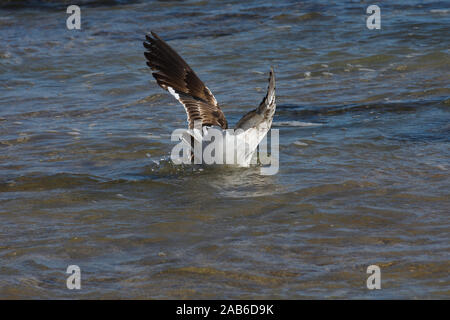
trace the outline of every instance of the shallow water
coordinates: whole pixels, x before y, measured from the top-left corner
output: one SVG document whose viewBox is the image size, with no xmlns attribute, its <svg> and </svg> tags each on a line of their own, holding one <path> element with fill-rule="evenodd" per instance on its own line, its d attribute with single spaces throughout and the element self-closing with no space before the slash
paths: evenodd
<svg viewBox="0 0 450 320">
<path fill-rule="evenodd" d="M 450 122 L 449 54 L 450 12 L 445 1 L 406 1 L 381 4 L 382 30 L 368 30 L 365 23 L 367 3 L 351 2 L 330 5 L 325 1 L 220 1 L 81 1 L 82 31 L 66 30 L 66 5 L 51 1 L 0 1 L 0 298 L 359 298 L 450 298 L 449 255 L 449 150 Z M 277 109 L 273 127 L 280 130 L 280 168 L 277 175 L 261 176 L 259 169 L 176 167 L 167 158 L 173 146 L 171 131 L 186 127 L 186 114 L 173 98 L 157 86 L 144 62 L 142 42 L 148 31 L 154 30 L 181 54 L 213 92 L 232 126 L 246 112 L 256 106 L 265 94 L 269 66 L 273 64 L 277 77 Z M 73 291 L 66 289 L 66 267 L 72 264 L 81 266 L 82 290 Z M 382 269 L 382 290 L 368 290 L 366 268 L 374 263 Z"/>
</svg>

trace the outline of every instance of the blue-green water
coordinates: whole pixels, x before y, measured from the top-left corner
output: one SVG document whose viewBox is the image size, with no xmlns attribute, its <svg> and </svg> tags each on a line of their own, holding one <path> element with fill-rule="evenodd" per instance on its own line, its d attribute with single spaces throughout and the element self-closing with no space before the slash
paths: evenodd
<svg viewBox="0 0 450 320">
<path fill-rule="evenodd" d="M 281 1 L 261 1 L 81 1 L 81 30 L 66 29 L 68 1 L 0 1 L 0 298 L 269 298 L 282 299 L 321 298 L 450 298 L 449 243 L 450 9 L 447 1 L 386 1 L 378 4 L 381 9 L 381 31 L 366 28 L 366 9 L 371 2 Z M 155 31 L 182 55 L 216 96 L 231 126 L 248 110 L 255 108 L 264 96 L 269 68 L 273 64 L 277 77 L 277 109 L 273 127 L 280 130 L 280 170 L 275 176 L 260 176 L 259 168 L 241 169 L 182 168 L 171 164 L 168 157 L 174 143 L 169 140 L 172 130 L 186 127 L 186 116 L 181 105 L 156 85 L 144 61 L 142 41 L 150 29 Z M 67 265 L 79 265 L 82 273 L 82 290 L 76 291 L 66 289 Z M 382 268 L 382 290 L 368 290 L 366 268 L 374 263 Z"/>
</svg>

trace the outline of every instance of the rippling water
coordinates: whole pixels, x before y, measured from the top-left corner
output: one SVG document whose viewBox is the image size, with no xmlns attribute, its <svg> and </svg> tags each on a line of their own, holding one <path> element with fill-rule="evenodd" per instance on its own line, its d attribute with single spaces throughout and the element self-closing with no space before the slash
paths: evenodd
<svg viewBox="0 0 450 320">
<path fill-rule="evenodd" d="M 445 1 L 384 1 L 381 6 L 381 30 L 367 30 L 365 9 L 372 3 L 347 1 L 331 5 L 324 1 L 193 1 L 80 1 L 82 30 L 66 30 L 66 8 L 70 1 L 0 1 L 0 298 L 385 298 L 450 298 L 449 255 L 449 156 L 450 118 L 449 57 L 450 11 Z M 168 156 L 174 143 L 169 140 L 171 131 L 185 126 L 186 114 L 173 98 L 157 86 L 144 62 L 142 40 L 153 29 L 181 54 L 213 92 L 232 125 L 264 97 L 269 66 L 274 65 L 277 76 L 277 110 L 273 127 L 280 130 L 280 170 L 276 176 L 260 176 L 259 169 L 174 167 Z M 73 292 L 66 288 L 66 267 L 72 264 L 81 266 L 82 290 Z M 382 290 L 366 289 L 367 267 L 373 263 L 381 267 Z"/>
</svg>

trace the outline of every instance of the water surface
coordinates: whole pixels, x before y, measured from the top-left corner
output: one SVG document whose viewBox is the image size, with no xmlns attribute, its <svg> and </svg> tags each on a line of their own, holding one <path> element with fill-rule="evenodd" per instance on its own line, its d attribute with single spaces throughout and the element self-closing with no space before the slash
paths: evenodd
<svg viewBox="0 0 450 320">
<path fill-rule="evenodd" d="M 303 298 L 449 298 L 449 150 L 450 122 L 449 54 L 450 12 L 445 1 L 414 1 L 382 2 L 382 30 L 367 30 L 365 9 L 372 3 L 347 1 L 331 5 L 324 1 L 191 1 L 81 1 L 82 30 L 66 30 L 66 2 L 46 1 L 0 1 L 0 298 L 234 298 L 298 299 Z M 280 130 L 280 171 L 274 176 L 260 176 L 260 169 L 175 167 L 167 158 L 175 142 L 169 141 L 172 130 L 187 126 L 184 110 L 172 97 L 157 86 L 144 62 L 142 42 L 150 29 L 157 32 L 184 57 L 215 95 L 231 125 L 260 102 L 266 90 L 269 67 L 273 64 L 277 77 L 277 110 L 273 127 Z M 66 267 L 72 264 L 81 266 L 83 290 L 71 291 L 66 288 Z M 371 291 L 366 288 L 367 266 L 377 264 L 382 271 L 382 289 Z"/>
</svg>

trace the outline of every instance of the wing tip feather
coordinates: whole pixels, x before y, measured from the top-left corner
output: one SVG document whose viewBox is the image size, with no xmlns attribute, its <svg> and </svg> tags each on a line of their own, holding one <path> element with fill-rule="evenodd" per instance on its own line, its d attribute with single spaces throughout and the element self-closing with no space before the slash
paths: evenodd
<svg viewBox="0 0 450 320">
<path fill-rule="evenodd" d="M 218 125 L 225 129 L 229 127 L 224 115 L 217 103 L 217 101 L 210 90 L 197 76 L 187 63 L 172 48 L 153 31 L 150 31 L 150 34 L 146 34 L 143 45 L 148 51 L 144 52 L 147 66 L 153 71 L 152 74 L 159 86 L 166 90 L 180 102 L 186 110 L 190 126 L 195 119 L 201 120 L 204 125 Z"/>
</svg>

